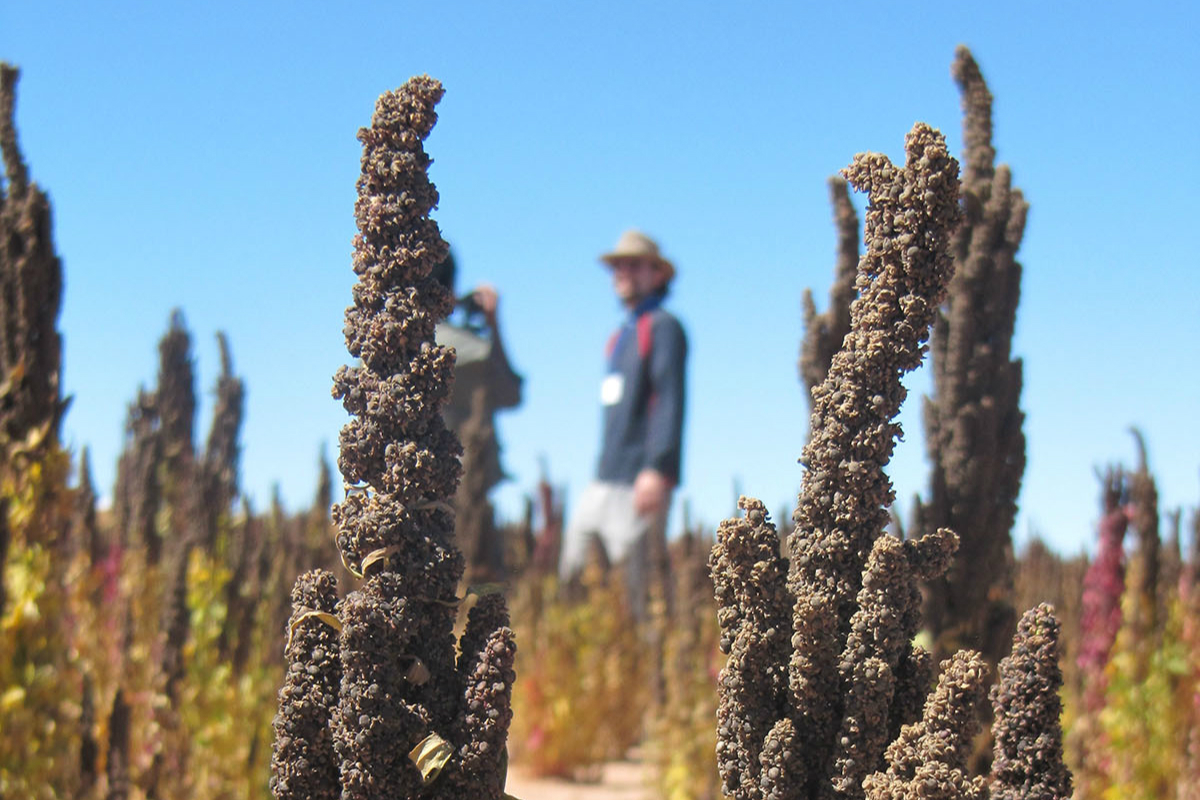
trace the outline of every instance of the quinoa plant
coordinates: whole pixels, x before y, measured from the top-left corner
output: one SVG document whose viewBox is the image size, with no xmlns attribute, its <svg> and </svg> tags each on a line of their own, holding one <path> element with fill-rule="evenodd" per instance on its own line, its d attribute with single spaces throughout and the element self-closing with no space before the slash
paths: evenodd
<svg viewBox="0 0 1200 800">
<path fill-rule="evenodd" d="M 71 538 L 88 556 L 89 566 L 98 567 L 109 554 L 111 544 L 102 530 L 97 518 L 97 497 L 92 477 L 89 450 L 85 447 L 81 450 L 78 474 L 78 488 L 75 499 Z"/>
<path fill-rule="evenodd" d="M 1063 683 L 1059 660 L 1059 624 L 1049 604 L 1041 604 L 1025 613 L 1019 623 L 1011 654 L 999 663 L 999 682 L 992 688 L 991 695 L 996 721 L 993 727 L 995 755 L 991 767 L 991 800 L 1069 800 L 1072 794 L 1071 776 L 1063 761 L 1063 738 L 1060 722 L 1062 706 L 1059 694 Z"/>
<path fill-rule="evenodd" d="M 453 307 L 450 294 L 429 273 L 448 251 L 430 214 L 439 197 L 426 172 L 430 162 L 422 144 L 436 122 L 435 106 L 444 92 L 438 81 L 421 76 L 378 98 L 371 126 L 359 131 L 363 152 L 355 214 L 358 227 L 353 264 L 357 279 L 344 330 L 354 365 L 338 369 L 333 391 L 353 417 L 342 430 L 338 463 L 347 485 L 346 498 L 332 510 L 342 562 L 364 582 L 341 603 L 338 611 L 340 690 L 328 714 L 342 800 L 377 798 L 502 798 L 515 649 L 503 598 L 486 594 L 472 609 L 456 653 L 454 628 L 464 557 L 454 546 L 453 499 L 459 477 L 461 447 L 440 416 L 453 378 L 454 354 L 434 342 L 434 327 Z M 313 766 L 277 741 L 274 775 L 277 797 L 283 784 L 292 785 Z M 280 718 L 286 718 L 293 695 L 281 695 Z M 327 679 L 335 664 L 327 659 L 316 671 Z M 331 624 L 315 617 L 300 625 Z"/>
<path fill-rule="evenodd" d="M 829 305 L 825 312 L 817 313 L 811 290 L 806 289 L 803 296 L 803 313 L 804 335 L 801 346 L 799 369 L 801 379 L 809 395 L 824 381 L 834 355 L 841 347 L 843 339 L 850 329 L 850 307 L 856 295 L 855 284 L 859 258 L 859 219 L 850 198 L 848 183 L 839 176 L 829 179 L 830 196 L 834 209 L 834 219 L 838 242 L 833 283 L 830 292 Z"/>
<path fill-rule="evenodd" d="M 716 734 L 712 722 L 716 712 L 716 675 L 721 654 L 717 645 L 720 629 L 715 619 L 712 582 L 706 562 L 713 543 L 711 535 L 702 535 L 691 527 L 685 513 L 684 532 L 670 544 L 672 602 L 668 605 L 672 612 L 664 624 L 664 698 L 654 709 L 647 749 L 651 755 L 656 775 L 655 783 L 663 797 L 669 800 L 715 800 L 719 795 L 720 780 L 716 759 Z"/>
<path fill-rule="evenodd" d="M 125 428 L 125 443 L 117 465 L 117 478 L 114 490 L 113 508 L 119 543 L 123 546 L 143 549 L 149 564 L 155 566 L 160 562 L 162 553 L 162 538 L 157 529 L 158 510 L 162 491 L 159 466 L 162 452 L 162 441 L 158 428 L 158 413 L 153 394 L 140 389 L 136 398 L 129 406 Z"/>
<path fill-rule="evenodd" d="M 521 589 L 515 624 L 522 644 L 517 666 L 521 679 L 514 688 L 513 703 L 516 711 L 512 735 L 513 756 L 535 773 L 594 780 L 604 762 L 623 757 L 642 737 L 646 709 L 651 703 L 651 666 L 647 644 L 633 617 L 621 571 L 612 567 L 599 537 L 594 538 L 581 572 L 565 587 L 552 575 L 533 575 Z"/>
<path fill-rule="evenodd" d="M 48 195 L 31 180 L 18 145 L 14 116 L 19 69 L 0 61 L 0 152 L 4 165 L 4 180 L 0 182 L 0 396 L 4 399 L 0 422 L 0 444 L 6 473 L 37 461 L 57 445 L 59 425 L 67 404 L 60 395 L 61 339 L 56 327 L 62 299 L 62 268 L 54 246 L 52 217 Z"/>
<path fill-rule="evenodd" d="M 1089 560 L 1084 552 L 1070 557 L 1059 556 L 1041 538 L 1032 538 L 1019 554 L 1016 562 L 1014 600 L 1016 607 L 1031 609 L 1043 604 L 1051 606 L 1060 622 L 1063 635 L 1059 638 L 1065 694 L 1073 700 L 1077 697 L 1079 684 L 1077 670 L 1081 608 L 1081 589 Z"/>
<path fill-rule="evenodd" d="M 1099 525 L 1099 539 L 1096 555 L 1085 574 L 1082 587 L 1080 640 L 1078 665 L 1083 686 L 1084 710 L 1089 713 L 1098 712 L 1103 705 L 1105 681 L 1104 674 L 1112 648 L 1122 623 L 1121 598 L 1124 592 L 1126 570 L 1123 543 L 1128 524 L 1128 513 L 1122 502 L 1125 488 L 1123 471 L 1110 469 L 1104 476 L 1102 516 Z"/>
<path fill-rule="evenodd" d="M 860 155 L 844 173 L 851 184 L 870 193 L 866 224 L 866 253 L 860 261 L 849 331 L 822 384 L 814 389 L 811 435 L 801 460 L 806 469 L 789 545 L 790 561 L 780 557 L 778 536 L 758 500 L 743 499 L 746 517 L 723 522 L 710 561 L 722 630 L 721 647 L 730 657 L 721 674 L 718 719 L 718 761 L 726 796 L 737 799 L 863 797 L 862 780 L 882 765 L 893 713 L 906 716 L 915 710 L 892 699 L 924 695 L 924 682 L 929 676 L 909 644 L 919 622 L 917 580 L 944 568 L 954 545 L 953 533 L 938 532 L 911 543 L 883 535 L 893 491 L 884 471 L 900 428 L 893 420 L 906 394 L 900 377 L 919 364 L 932 316 L 943 298 L 952 271 L 947 242 L 958 220 L 958 167 L 937 131 L 918 123 L 906 138 L 907 164 L 897 168 L 883 155 Z"/>
<path fill-rule="evenodd" d="M 1022 362 L 1012 357 L 1011 348 L 1022 268 L 1016 257 L 1023 235 L 1028 205 L 1006 165 L 996 166 L 992 135 L 992 96 L 969 49 L 959 46 L 951 71 L 960 89 L 964 114 L 963 218 L 950 243 L 956 269 L 945 300 L 934 319 L 930 345 L 934 390 L 924 407 L 927 447 L 932 470 L 928 499 L 917 510 L 916 532 L 925 533 L 946 527 L 960 535 L 960 547 L 946 575 L 931 581 L 925 588 L 924 624 L 933 636 L 938 658 L 963 646 L 979 649 L 993 666 L 1008 650 L 1013 631 L 1011 530 L 1025 464 L 1024 415 L 1019 405 L 1022 382 Z"/>
<path fill-rule="evenodd" d="M 332 573 L 320 570 L 303 574 L 298 579 L 292 592 L 293 614 L 288 626 L 289 634 L 287 645 L 288 667 L 285 682 L 279 693 L 279 711 L 274 722 L 275 734 L 271 784 L 272 794 L 276 799 L 293 798 L 300 800 L 337 800 L 341 795 L 338 759 L 334 750 L 329 718 L 337 703 L 341 675 L 337 624 L 304 624 L 310 621 L 320 622 L 334 617 L 337 603 L 336 580 Z"/>
<path fill-rule="evenodd" d="M 1129 476 L 1130 523 L 1137 535 L 1137 545 L 1129 564 L 1127 576 L 1127 600 L 1129 607 L 1128 622 L 1134 626 L 1136 637 L 1150 644 L 1149 640 L 1157 637 L 1161 633 L 1159 607 L 1159 579 L 1162 542 L 1159 529 L 1158 495 L 1155 481 L 1149 470 L 1145 442 L 1141 432 L 1134 428 L 1132 432 L 1137 448 L 1137 467 Z"/>
<path fill-rule="evenodd" d="M 1110 650 L 1100 686 L 1104 700 L 1091 721 L 1096 732 L 1082 743 L 1088 780 L 1081 783 L 1081 797 L 1116 796 L 1133 799 L 1174 798 L 1185 783 L 1189 767 L 1188 738 L 1196 720 L 1193 708 L 1197 686 L 1197 661 L 1184 633 L 1188 613 L 1179 598 L 1178 585 L 1162 593 L 1161 549 L 1155 481 L 1147 466 L 1144 443 L 1135 430 L 1138 447 L 1138 467 L 1128 477 L 1129 502 L 1124 511 L 1137 534 L 1137 543 L 1130 555 L 1124 590 L 1120 597 L 1120 625 Z M 1160 611 L 1161 594 L 1166 596 L 1166 614 Z"/>
<path fill-rule="evenodd" d="M 80 789 L 81 767 L 75 724 L 83 714 L 83 681 L 70 657 L 78 631 L 70 625 L 68 573 L 76 546 L 70 539 L 73 497 L 66 484 L 71 462 L 59 443 L 59 426 L 67 404 L 60 395 L 61 341 L 56 325 L 61 303 L 62 267 L 54 248 L 50 198 L 31 178 L 19 147 L 14 117 L 18 69 L 0 61 L 0 152 L 5 170 L 0 182 L 0 796 L 38 799 L 72 795 Z"/>
<path fill-rule="evenodd" d="M 906 394 L 900 378 L 919 364 L 927 335 L 952 277 L 949 242 L 959 220 L 957 166 L 939 134 L 919 122 L 906 139 L 906 164 L 899 168 L 880 155 L 859 155 L 845 173 L 851 185 L 870 193 L 866 222 L 866 252 L 860 261 L 849 332 L 821 384 L 814 389 L 810 439 L 800 461 L 806 468 L 786 558 L 781 558 L 779 538 L 760 501 L 742 498 L 745 517 L 722 523 L 711 561 L 723 650 L 730 656 L 720 676 L 717 755 L 725 795 L 736 800 L 827 798 L 911 800 L 919 798 L 987 798 L 986 778 L 971 777 L 968 764 L 988 676 L 987 662 L 979 652 L 959 651 L 943 662 L 935 688 L 931 655 L 912 642 L 920 624 L 920 584 L 941 576 L 953 558 L 958 538 L 945 527 L 905 541 L 885 533 L 894 494 L 884 471 L 901 428 L 893 421 Z M 1017 703 L 1005 707 L 1002 730 L 1020 730 L 1025 715 L 1054 716 L 1056 710 L 1034 703 L 1033 712 Z M 1021 674 L 1032 672 L 1040 662 L 1027 661 L 1014 668 Z"/>
<path fill-rule="evenodd" d="M 201 495 L 199 506 L 203 514 L 201 536 L 201 544 L 208 550 L 214 550 L 222 517 L 228 517 L 239 491 L 238 468 L 240 455 L 239 436 L 243 419 L 244 387 L 243 381 L 233 373 L 230 349 L 226 336 L 219 332 L 217 336 L 221 362 L 221 368 L 216 387 L 216 403 L 200 469 Z"/>
</svg>

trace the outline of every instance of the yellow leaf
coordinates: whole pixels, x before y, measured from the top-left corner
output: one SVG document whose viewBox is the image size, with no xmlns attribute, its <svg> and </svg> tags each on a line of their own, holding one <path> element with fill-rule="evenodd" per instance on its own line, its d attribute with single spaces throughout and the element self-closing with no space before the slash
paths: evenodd
<svg viewBox="0 0 1200 800">
<path fill-rule="evenodd" d="M 287 643 L 285 649 L 290 648 L 295 631 L 301 623 L 308 619 L 313 618 L 317 619 L 335 630 L 340 632 L 342 628 L 340 621 L 332 613 L 309 610 L 298 617 L 293 621 L 289 627 Z"/>
<path fill-rule="evenodd" d="M 25 697 L 25 689 L 20 686 L 13 686 L 6 691 L 0 698 L 0 709 L 7 711 L 20 706 L 23 702 Z"/>
<path fill-rule="evenodd" d="M 400 551 L 400 547 L 396 545 L 377 549 L 365 556 L 361 564 L 361 571 L 357 576 L 362 577 L 372 565 L 379 561 L 386 559 L 389 556 Z"/>
<path fill-rule="evenodd" d="M 453 753 L 453 748 L 436 733 L 430 733 L 410 751 L 409 757 L 421 772 L 423 784 L 428 785 L 436 779 Z"/>
</svg>

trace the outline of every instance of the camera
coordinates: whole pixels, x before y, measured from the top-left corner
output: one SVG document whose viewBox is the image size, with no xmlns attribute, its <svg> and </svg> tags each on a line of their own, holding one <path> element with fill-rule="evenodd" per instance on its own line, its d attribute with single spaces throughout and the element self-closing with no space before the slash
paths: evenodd
<svg viewBox="0 0 1200 800">
<path fill-rule="evenodd" d="M 483 314 L 483 309 L 477 300 L 475 292 L 471 292 L 461 296 L 456 299 L 456 307 L 461 308 L 466 316 L 469 318 L 474 316 Z"/>
</svg>

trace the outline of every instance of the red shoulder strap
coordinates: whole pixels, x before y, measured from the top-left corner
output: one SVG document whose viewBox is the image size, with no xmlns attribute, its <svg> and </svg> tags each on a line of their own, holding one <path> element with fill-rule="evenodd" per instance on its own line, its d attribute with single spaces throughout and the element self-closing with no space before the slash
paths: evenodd
<svg viewBox="0 0 1200 800">
<path fill-rule="evenodd" d="M 651 350 L 652 340 L 652 321 L 650 313 L 644 313 L 638 317 L 636 327 L 639 357 L 644 360 L 649 356 Z"/>
<path fill-rule="evenodd" d="M 652 344 L 653 328 L 650 313 L 644 313 L 637 318 L 636 325 L 636 330 L 639 358 L 644 360 L 649 356 Z M 606 344 L 605 352 L 607 358 L 611 359 L 617 342 L 620 336 L 621 330 L 619 329 L 611 334 Z"/>
</svg>

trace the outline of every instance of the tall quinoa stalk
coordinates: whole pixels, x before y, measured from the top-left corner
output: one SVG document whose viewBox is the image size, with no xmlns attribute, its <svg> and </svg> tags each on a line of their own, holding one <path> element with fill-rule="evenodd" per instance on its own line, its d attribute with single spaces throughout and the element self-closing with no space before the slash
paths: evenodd
<svg viewBox="0 0 1200 800">
<path fill-rule="evenodd" d="M 952 273 L 947 243 L 958 220 L 958 167 L 937 131 L 918 123 L 906 138 L 906 165 L 898 168 L 882 155 L 860 155 L 844 173 L 852 185 L 871 194 L 866 219 L 866 253 L 860 261 L 850 331 L 822 383 L 814 389 L 811 437 L 801 460 L 807 468 L 789 541 L 790 563 L 779 556 L 779 541 L 760 501 L 743 499 L 746 517 L 722 523 L 711 561 L 723 650 L 731 655 L 719 679 L 718 760 L 725 794 L 736 800 L 863 797 L 862 779 L 882 765 L 888 732 L 906 720 L 894 721 L 892 713 L 911 714 L 911 700 L 927 691 L 925 658 L 909 646 L 919 621 L 917 581 L 943 570 L 954 545 L 954 535 L 944 531 L 907 543 L 883 534 L 894 492 L 884 471 L 901 428 L 893 421 L 906 394 L 900 378 L 920 364 L 924 340 Z"/>
<path fill-rule="evenodd" d="M 11 539 L 10 527 L 8 521 L 8 513 L 9 503 L 7 498 L 0 497 L 0 615 L 4 614 L 7 602 L 7 591 L 5 585 L 4 575 L 7 562 Z"/>
<path fill-rule="evenodd" d="M 835 177 L 828 180 L 838 242 L 834 281 L 830 291 L 829 305 L 825 312 L 817 313 L 811 290 L 805 289 L 803 297 L 803 317 L 804 331 L 799 362 L 799 373 L 809 395 L 824 381 L 835 353 L 841 348 L 844 337 L 850 331 L 850 307 L 856 295 L 855 283 L 858 269 L 859 253 L 858 217 L 850 198 L 848 185 L 843 177 Z"/>
<path fill-rule="evenodd" d="M 0 61 L 0 155 L 4 170 L 0 180 L 0 516 L 0 610 L 5 611 L 0 629 L 0 761 L 0 791 L 7 797 L 75 796 L 81 782 L 77 730 L 82 708 L 82 677 L 72 653 L 78 637 L 70 616 L 71 588 L 68 584 L 74 493 L 67 486 L 71 459 L 60 447 L 59 428 L 67 404 L 61 397 L 61 338 L 56 327 L 62 299 L 62 265 L 55 251 L 51 206 L 47 194 L 32 180 L 20 150 L 14 118 L 18 69 Z"/>
<path fill-rule="evenodd" d="M 153 394 L 140 389 L 137 398 L 130 404 L 126 421 L 125 445 L 117 463 L 117 477 L 114 492 L 114 514 L 118 540 L 122 546 L 144 548 L 147 563 L 153 567 L 160 562 L 162 555 L 162 539 L 157 530 L 156 519 L 162 492 L 162 484 L 159 473 L 162 450 L 162 439 L 158 425 L 158 414 Z"/>
<path fill-rule="evenodd" d="M 0 182 L 0 401 L 0 453 L 5 473 L 21 468 L 21 464 L 37 460 L 58 443 L 59 424 L 67 404 L 60 397 L 61 339 L 56 327 L 62 299 L 62 268 L 53 242 L 51 209 L 48 197 L 36 183 L 32 183 L 18 145 L 14 115 L 19 69 L 0 61 L 0 151 L 4 164 L 4 180 Z"/>
<path fill-rule="evenodd" d="M 448 397 L 454 362 L 453 352 L 434 344 L 434 325 L 451 310 L 452 297 L 429 273 L 448 251 L 430 214 L 439 196 L 425 173 L 431 161 L 421 145 L 436 121 L 434 107 L 444 93 L 440 84 L 426 75 L 378 98 L 371 127 L 359 131 L 363 152 L 355 214 L 358 227 L 353 264 L 358 278 L 344 328 L 349 352 L 359 363 L 337 370 L 333 391 L 353 417 L 341 432 L 339 465 L 348 487 L 345 500 L 332 509 L 342 563 L 364 578 L 362 588 L 349 594 L 339 607 L 341 689 L 330 719 L 343 800 L 476 797 L 498 800 L 503 794 L 515 648 L 502 597 L 483 596 L 472 610 L 457 653 L 453 631 L 464 558 L 454 546 L 453 498 L 459 476 L 461 447 L 442 422 L 441 409 Z M 295 775 L 307 766 L 275 760 L 275 776 Z"/>
<path fill-rule="evenodd" d="M 101 531 L 97 518 L 97 499 L 91 473 L 89 449 L 83 447 L 80 458 L 78 488 L 74 505 L 74 514 L 72 522 L 72 537 L 78 547 L 88 554 L 90 564 L 94 569 L 107 557 L 110 544 L 104 532 Z"/>
<path fill-rule="evenodd" d="M 1129 620 L 1134 638 L 1144 650 L 1149 650 L 1152 641 L 1161 641 L 1162 632 L 1158 604 L 1161 541 L 1158 510 L 1158 494 L 1155 481 L 1148 467 L 1145 441 L 1140 431 L 1135 428 L 1131 431 L 1135 439 L 1138 457 L 1137 469 L 1129 475 L 1130 523 L 1137 533 L 1138 541 L 1137 547 L 1129 562 L 1127 579 L 1128 597 L 1130 607 Z"/>
<path fill-rule="evenodd" d="M 1015 258 L 1022 239 L 1028 206 L 1005 164 L 996 168 L 992 136 L 992 96 L 970 51 L 960 45 L 951 71 L 961 91 L 964 119 L 963 221 L 952 239 L 955 273 L 943 308 L 934 319 L 931 354 L 934 390 L 924 407 L 927 445 L 932 468 L 927 504 L 918 509 L 917 532 L 929 532 L 945 527 L 960 533 L 961 541 L 955 560 L 945 576 L 927 584 L 923 623 L 933 635 L 939 658 L 961 647 L 978 648 L 993 665 L 1008 651 L 1013 631 L 1011 529 L 1025 465 L 1024 415 L 1019 406 L 1022 378 L 1022 361 L 1011 358 L 1011 345 L 1020 290 L 1021 266 Z"/>
<path fill-rule="evenodd" d="M 238 466 L 240 453 L 239 434 L 243 420 L 244 384 L 233 372 L 229 346 L 225 333 L 217 333 L 221 362 L 221 371 L 217 381 L 215 407 L 200 472 L 202 497 L 200 505 L 203 516 L 202 545 L 210 551 L 215 545 L 222 516 L 228 516 L 233 502 L 239 493 Z"/>
<path fill-rule="evenodd" d="M 1105 671 L 1112 648 L 1122 624 L 1121 600 L 1125 587 L 1125 558 L 1123 544 L 1129 521 L 1128 512 L 1121 504 L 1124 487 L 1123 473 L 1111 470 L 1104 477 L 1103 514 L 1099 524 L 1099 540 L 1095 558 L 1086 571 L 1082 587 L 1080 638 L 1078 661 L 1079 674 L 1083 684 L 1084 712 L 1097 714 L 1103 706 L 1106 683 Z"/>
</svg>

